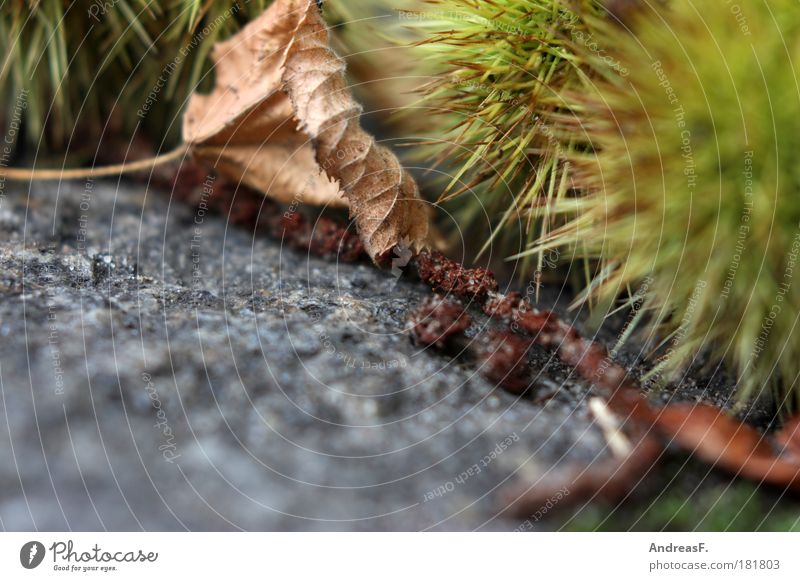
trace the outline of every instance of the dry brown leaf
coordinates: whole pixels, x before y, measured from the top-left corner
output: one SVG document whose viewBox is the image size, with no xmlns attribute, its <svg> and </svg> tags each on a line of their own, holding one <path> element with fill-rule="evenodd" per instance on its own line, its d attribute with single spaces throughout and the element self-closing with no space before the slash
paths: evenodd
<svg viewBox="0 0 800 581">
<path fill-rule="evenodd" d="M 683 448 L 706 461 L 743 477 L 757 481 L 800 490 L 800 465 L 790 458 L 776 455 L 768 437 L 761 434 L 751 427 L 732 418 L 713 406 L 702 404 L 679 404 L 666 407 L 659 411 L 655 425 L 662 432 Z"/>
<path fill-rule="evenodd" d="M 643 482 L 658 460 L 663 448 L 655 437 L 643 432 L 632 443 L 629 453 L 623 456 L 613 456 L 603 459 L 599 458 L 587 465 L 573 465 L 563 468 L 552 477 L 538 482 L 532 485 L 514 484 L 503 491 L 500 496 L 500 511 L 509 511 L 516 516 L 527 517 L 541 511 L 561 490 L 566 492 L 565 498 L 558 502 L 558 509 L 564 509 L 585 502 L 597 500 L 608 502 L 615 502 L 623 500 Z"/>
<path fill-rule="evenodd" d="M 784 422 L 783 428 L 775 434 L 775 440 L 779 445 L 784 456 L 793 461 L 800 463 L 800 415 L 796 415 Z"/>
<path fill-rule="evenodd" d="M 416 251 L 425 246 L 428 234 L 428 217 L 426 207 L 420 199 L 417 185 L 390 150 L 377 144 L 360 126 L 361 107 L 352 97 L 344 77 L 345 63 L 329 49 L 329 37 L 315 0 L 301 0 L 305 13 L 296 31 L 287 55 L 284 82 L 302 129 L 315 140 L 317 160 L 327 174 L 339 181 L 368 253 L 374 258 L 390 250 L 400 242 Z"/>
<path fill-rule="evenodd" d="M 654 427 L 664 439 L 708 463 L 742 477 L 800 492 L 800 417 L 791 418 L 774 437 L 763 435 L 751 427 L 730 417 L 716 407 L 704 404 L 673 404 L 656 410 L 645 403 L 639 406 L 631 406 L 631 400 L 618 399 L 617 405 L 632 422 L 628 429 L 633 428 L 638 437 L 629 453 L 582 465 L 570 466 L 562 470 L 554 477 L 531 485 L 517 484 L 508 488 L 501 497 L 502 508 L 521 516 L 535 514 L 560 490 L 568 491 L 568 500 L 559 503 L 560 508 L 572 506 L 579 502 L 597 499 L 612 501 L 621 500 L 642 481 L 662 453 L 663 445 L 648 426 Z"/>
<path fill-rule="evenodd" d="M 645 425 L 650 424 L 672 443 L 705 461 L 744 478 L 760 482 L 766 482 L 800 491 L 800 419 L 789 420 L 782 430 L 773 436 L 763 435 L 750 426 L 731 417 L 716 407 L 705 404 L 672 404 L 659 409 L 651 406 L 632 389 L 621 389 L 610 398 L 616 412 Z"/>
<path fill-rule="evenodd" d="M 381 146 L 359 126 L 361 108 L 353 99 L 344 77 L 345 63 L 330 50 L 328 34 L 315 0 L 278 0 L 234 37 L 215 46 L 213 54 L 217 76 L 215 89 L 208 95 L 192 95 L 184 117 L 183 134 L 194 155 L 210 163 L 227 176 L 244 182 L 280 201 L 349 206 L 368 254 L 374 259 L 400 243 L 417 250 L 425 245 L 428 232 L 428 215 L 415 183 L 389 150 Z"/>
<path fill-rule="evenodd" d="M 285 10 L 291 2 L 279 1 L 229 40 L 215 44 L 212 55 L 215 64 L 216 86 L 209 95 L 193 94 L 188 104 L 183 121 L 183 138 L 192 148 L 193 155 L 214 167 L 227 177 L 242 182 L 281 202 L 290 203 L 296 200 L 306 204 L 342 206 L 346 204 L 336 183 L 328 178 L 316 162 L 313 146 L 308 136 L 298 130 L 289 98 L 282 89 L 282 75 L 287 49 L 302 15 L 299 11 Z M 284 14 L 275 14 L 278 8 L 284 8 Z"/>
</svg>

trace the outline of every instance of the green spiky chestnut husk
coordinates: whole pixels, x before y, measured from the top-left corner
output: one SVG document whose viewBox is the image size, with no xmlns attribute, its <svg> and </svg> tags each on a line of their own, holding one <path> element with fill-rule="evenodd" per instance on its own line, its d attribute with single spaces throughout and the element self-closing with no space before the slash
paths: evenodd
<svg viewBox="0 0 800 581">
<path fill-rule="evenodd" d="M 421 39 L 413 55 L 415 77 L 422 80 L 419 101 L 406 108 L 404 129 L 421 137 L 421 145 L 414 150 L 416 160 L 435 160 L 446 179 L 441 184 L 440 203 L 462 196 L 470 199 L 451 204 L 461 229 L 489 221 L 489 234 L 483 249 L 498 241 L 503 248 L 537 239 L 547 233 L 553 222 L 545 218 L 531 222 L 525 210 L 547 198 L 564 197 L 569 187 L 562 149 L 570 150 L 575 145 L 568 140 L 557 140 L 543 123 L 543 118 L 564 108 L 562 92 L 585 84 L 585 65 L 576 49 L 578 41 L 591 36 L 585 20 L 599 18 L 605 11 L 599 0 L 434 0 L 430 2 L 415 0 L 404 3 L 399 24 L 412 28 Z M 543 257 L 540 253 L 535 268 L 541 271 Z"/>
<path fill-rule="evenodd" d="M 459 223 L 466 228 L 486 211 L 499 227 L 489 241 L 499 241 L 521 221 L 529 240 L 537 239 L 521 257 L 540 261 L 549 252 L 594 266 L 582 296 L 606 307 L 619 300 L 638 307 L 634 320 L 652 341 L 655 366 L 648 379 L 680 381 L 682 371 L 706 351 L 714 363 L 729 361 L 738 374 L 740 398 L 773 389 L 779 405 L 789 407 L 797 398 L 796 378 L 800 370 L 800 341 L 793 340 L 800 306 L 800 282 L 794 282 L 799 245 L 800 206 L 795 202 L 799 177 L 794 160 L 797 144 L 799 4 L 790 0 L 748 5 L 702 0 L 684 2 L 483 0 L 408 0 L 399 8 L 410 11 L 400 22 L 421 38 L 409 75 L 429 79 L 405 119 L 404 132 L 421 134 L 431 142 L 416 150 L 429 160 L 434 153 L 451 174 L 442 198 L 469 193 L 458 200 Z M 541 269 L 529 263 L 526 273 Z M 506 242 L 505 253 L 516 253 Z"/>
<path fill-rule="evenodd" d="M 797 403 L 800 366 L 800 279 L 800 190 L 798 113 L 800 102 L 800 3 L 784 0 L 737 5 L 713 0 L 670 2 L 668 8 L 644 6 L 629 20 L 630 34 L 608 20 L 590 21 L 599 45 L 606 48 L 605 61 L 587 49 L 581 58 L 591 65 L 592 90 L 565 96 L 573 115 L 550 116 L 555 131 L 564 139 L 584 134 L 584 148 L 569 154 L 570 176 L 580 195 L 552 201 L 549 211 L 568 221 L 548 234 L 535 249 L 564 248 L 597 261 L 598 267 L 585 295 L 603 303 L 624 295 L 640 301 L 649 319 L 649 335 L 661 343 L 651 379 L 682 380 L 682 371 L 705 351 L 711 353 L 713 362 L 728 360 L 738 373 L 739 397 L 756 396 L 773 387 L 778 405 L 788 408 Z M 608 66 L 608 62 L 619 63 L 626 75 Z"/>
</svg>

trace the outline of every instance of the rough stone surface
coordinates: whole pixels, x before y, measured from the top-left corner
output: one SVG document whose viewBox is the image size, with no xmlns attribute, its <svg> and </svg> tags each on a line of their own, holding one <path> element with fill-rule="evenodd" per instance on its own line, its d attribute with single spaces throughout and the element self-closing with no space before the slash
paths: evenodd
<svg viewBox="0 0 800 581">
<path fill-rule="evenodd" d="M 520 523 L 500 513 L 495 492 L 508 481 L 551 476 L 564 462 L 589 460 L 606 452 L 602 434 L 590 421 L 585 402 L 591 390 L 542 349 L 531 354 L 536 381 L 535 399 L 521 399 L 493 387 L 467 362 L 455 362 L 430 349 L 416 348 L 403 332 L 406 315 L 430 293 L 419 284 L 366 264 L 347 265 L 306 256 L 261 233 L 227 225 L 223 219 L 135 184 L 96 183 L 8 187 L 0 211 L 0 525 L 7 530 L 388 530 L 511 530 Z M 472 335 L 488 320 L 476 315 Z"/>
</svg>

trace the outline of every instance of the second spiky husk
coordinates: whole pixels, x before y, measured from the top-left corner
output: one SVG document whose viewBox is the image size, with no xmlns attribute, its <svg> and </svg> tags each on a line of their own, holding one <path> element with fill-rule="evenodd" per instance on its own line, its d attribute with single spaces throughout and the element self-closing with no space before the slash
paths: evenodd
<svg viewBox="0 0 800 581">
<path fill-rule="evenodd" d="M 211 86 L 209 55 L 213 42 L 230 35 L 268 6 L 269 0 L 236 1 L 186 0 L 130 0 L 69 2 L 64 0 L 14 0 L 0 12 L 0 41 L 5 59 L 0 74 L 0 92 L 6 100 L 6 119 L 19 117 L 20 101 L 24 101 L 24 118 L 27 142 L 39 147 L 76 149 L 81 143 L 92 142 L 113 128 L 131 133 L 137 126 L 147 132 L 155 143 L 177 141 L 180 132 L 179 113 L 192 90 Z"/>
</svg>

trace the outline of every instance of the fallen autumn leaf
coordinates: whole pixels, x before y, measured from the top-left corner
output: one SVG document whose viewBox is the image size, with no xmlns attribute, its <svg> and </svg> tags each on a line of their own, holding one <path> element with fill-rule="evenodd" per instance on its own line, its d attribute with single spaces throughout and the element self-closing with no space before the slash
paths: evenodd
<svg viewBox="0 0 800 581">
<path fill-rule="evenodd" d="M 416 184 L 391 151 L 377 144 L 360 126 L 361 107 L 351 95 L 344 76 L 345 64 L 329 47 L 329 36 L 315 0 L 278 0 L 233 38 L 214 46 L 216 85 L 210 95 L 193 94 L 184 116 L 183 135 L 192 152 L 230 178 L 241 181 L 282 202 L 340 206 L 348 204 L 368 254 L 375 259 L 401 242 L 415 250 L 425 247 L 428 234 L 428 215 Z"/>
</svg>

